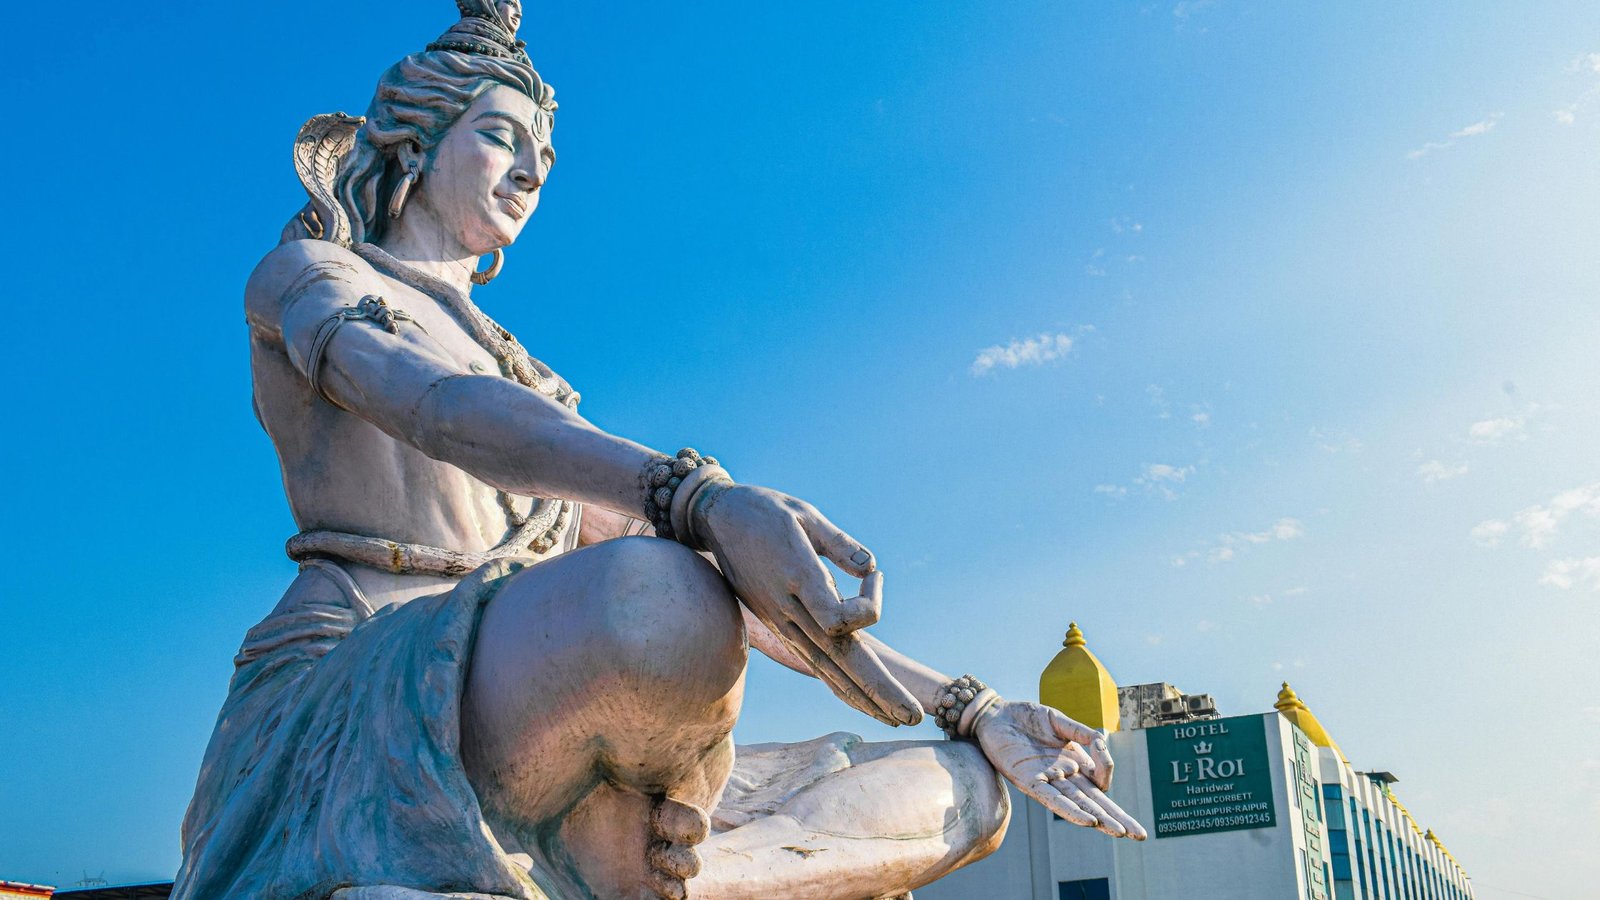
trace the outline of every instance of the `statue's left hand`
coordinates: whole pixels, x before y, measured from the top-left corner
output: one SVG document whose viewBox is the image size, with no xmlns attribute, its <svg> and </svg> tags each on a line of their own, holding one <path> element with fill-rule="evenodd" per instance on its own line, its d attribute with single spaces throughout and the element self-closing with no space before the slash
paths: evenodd
<svg viewBox="0 0 1600 900">
<path fill-rule="evenodd" d="M 697 506 L 695 532 L 703 537 L 721 569 L 747 607 L 809 665 L 815 674 L 851 706 L 890 725 L 916 724 L 923 715 L 917 699 L 888 671 L 873 649 L 855 632 L 877 621 L 881 607 L 881 579 L 871 553 L 830 522 L 811 505 L 775 491 L 750 485 L 728 484 Z M 847 573 L 864 578 L 860 597 L 843 599 L 821 559 L 824 555 Z"/>
<path fill-rule="evenodd" d="M 1143 840 L 1148 836 L 1144 828 L 1105 795 L 1110 786 L 1113 763 L 1103 733 L 1074 721 L 1054 709 L 1037 704 L 999 700 L 981 713 L 973 732 L 989 761 L 1013 785 L 1064 819 L 1078 825 L 1095 828 L 1112 836 Z"/>
</svg>

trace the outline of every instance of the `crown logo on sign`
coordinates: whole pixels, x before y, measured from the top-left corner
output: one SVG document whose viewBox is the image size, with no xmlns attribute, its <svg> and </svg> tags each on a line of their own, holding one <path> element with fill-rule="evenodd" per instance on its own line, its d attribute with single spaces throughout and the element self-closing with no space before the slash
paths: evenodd
<svg viewBox="0 0 1600 900">
<path fill-rule="evenodd" d="M 1209 755 L 1213 749 L 1213 744 L 1204 741 L 1192 745 L 1196 755 Z"/>
</svg>

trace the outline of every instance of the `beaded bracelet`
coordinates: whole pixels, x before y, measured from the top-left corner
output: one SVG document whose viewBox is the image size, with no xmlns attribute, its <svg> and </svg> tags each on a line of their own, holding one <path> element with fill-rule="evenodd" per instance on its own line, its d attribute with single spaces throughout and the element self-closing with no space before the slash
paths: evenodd
<svg viewBox="0 0 1600 900">
<path fill-rule="evenodd" d="M 970 737 L 978 715 L 1000 697 L 974 675 L 966 674 L 944 686 L 936 705 L 935 721 L 950 740 Z"/>
<path fill-rule="evenodd" d="M 714 457 L 703 457 L 693 448 L 682 448 L 675 458 L 657 456 L 646 464 L 640 474 L 644 493 L 643 512 L 659 537 L 676 540 L 680 538 L 673 526 L 671 513 L 674 497 L 686 477 L 699 467 L 719 465 Z"/>
</svg>

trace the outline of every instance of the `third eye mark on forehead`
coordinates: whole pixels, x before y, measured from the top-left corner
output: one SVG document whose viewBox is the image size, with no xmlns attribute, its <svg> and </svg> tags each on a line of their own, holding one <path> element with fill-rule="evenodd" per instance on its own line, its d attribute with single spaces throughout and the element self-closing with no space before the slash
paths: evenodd
<svg viewBox="0 0 1600 900">
<path fill-rule="evenodd" d="M 521 140 L 529 142 L 537 142 L 537 138 L 533 134 L 527 123 L 510 113 L 502 110 L 487 110 L 475 116 L 473 120 L 474 124 L 486 119 L 497 119 L 508 123 L 513 129 Z M 554 149 L 547 143 L 543 144 L 541 154 L 549 164 L 553 164 L 555 157 Z"/>
</svg>

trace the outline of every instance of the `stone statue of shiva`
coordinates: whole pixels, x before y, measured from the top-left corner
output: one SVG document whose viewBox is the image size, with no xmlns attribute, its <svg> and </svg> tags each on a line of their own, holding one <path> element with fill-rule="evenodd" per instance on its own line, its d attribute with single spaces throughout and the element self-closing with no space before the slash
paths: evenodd
<svg viewBox="0 0 1600 900">
<path fill-rule="evenodd" d="M 903 896 L 998 847 L 1011 811 L 1001 778 L 1068 821 L 1137 841 L 1145 830 L 1105 796 L 1113 767 L 1102 734 L 1039 705 L 1004 700 L 975 677 L 949 678 L 869 636 L 880 614 L 882 577 L 875 556 L 805 501 L 732 479 L 716 459 L 686 449 L 670 456 L 594 427 L 578 413 L 579 395 L 474 304 L 471 287 L 491 281 L 538 201 L 556 157 L 550 141 L 556 103 L 517 39 L 518 0 L 458 0 L 460 20 L 436 41 L 385 71 L 365 117 L 315 116 L 302 130 L 293 157 L 310 199 L 251 276 L 245 292 L 256 412 L 276 447 L 297 533 L 287 547 L 301 569 L 275 608 L 246 634 L 185 821 L 176 899 L 371 900 L 406 898 L 878 898 Z M 934 717 L 948 740 L 871 743 L 841 732 L 800 744 L 733 747 L 749 647 L 822 681 L 849 706 L 894 726 Z M 822 559 L 863 581 L 856 596 L 843 596 Z"/>
</svg>

